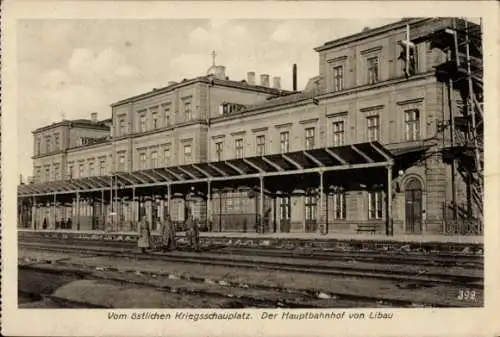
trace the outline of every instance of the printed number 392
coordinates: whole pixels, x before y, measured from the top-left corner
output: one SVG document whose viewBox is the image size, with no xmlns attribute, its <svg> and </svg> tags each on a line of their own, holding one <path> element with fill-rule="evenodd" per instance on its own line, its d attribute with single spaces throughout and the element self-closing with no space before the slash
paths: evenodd
<svg viewBox="0 0 500 337">
<path fill-rule="evenodd" d="M 459 290 L 458 296 L 458 300 L 468 300 L 472 301 L 476 300 L 476 294 L 474 290 Z"/>
</svg>

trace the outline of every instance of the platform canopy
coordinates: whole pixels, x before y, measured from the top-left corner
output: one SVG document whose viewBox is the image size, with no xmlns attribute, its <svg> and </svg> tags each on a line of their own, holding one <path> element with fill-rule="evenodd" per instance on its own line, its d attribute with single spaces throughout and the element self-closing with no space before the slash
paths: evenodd
<svg viewBox="0 0 500 337">
<path fill-rule="evenodd" d="M 214 162 L 208 162 L 127 172 L 118 172 L 112 175 L 88 177 L 68 180 L 46 182 L 18 186 L 18 196 L 30 196 L 98 191 L 113 188 L 151 187 L 172 184 L 186 184 L 213 181 L 241 180 L 254 178 L 322 172 L 387 166 L 393 164 L 393 155 L 378 142 L 368 142 L 337 147 L 320 148 L 310 150 L 241 158 Z"/>
</svg>

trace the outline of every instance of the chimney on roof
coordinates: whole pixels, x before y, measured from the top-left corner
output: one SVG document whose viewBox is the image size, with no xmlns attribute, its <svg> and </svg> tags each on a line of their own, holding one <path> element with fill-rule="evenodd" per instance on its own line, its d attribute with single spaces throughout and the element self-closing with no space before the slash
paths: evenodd
<svg viewBox="0 0 500 337">
<path fill-rule="evenodd" d="M 93 112 L 92 114 L 91 112 L 91 122 L 95 123 L 97 122 L 98 114 L 97 112 Z"/>
<path fill-rule="evenodd" d="M 292 73 L 293 81 L 293 91 L 297 91 L 297 65 L 295 64 L 293 64 L 293 75 Z"/>
<path fill-rule="evenodd" d="M 247 83 L 250 85 L 255 85 L 255 72 L 247 72 Z"/>
<path fill-rule="evenodd" d="M 281 78 L 279 77 L 273 77 L 273 88 L 277 89 L 281 89 Z"/>
<path fill-rule="evenodd" d="M 262 86 L 269 87 L 269 75 L 267 74 L 261 74 L 260 77 L 260 85 Z"/>
<path fill-rule="evenodd" d="M 225 70 L 225 66 L 216 66 L 215 69 L 215 77 L 220 80 L 226 80 Z"/>
</svg>

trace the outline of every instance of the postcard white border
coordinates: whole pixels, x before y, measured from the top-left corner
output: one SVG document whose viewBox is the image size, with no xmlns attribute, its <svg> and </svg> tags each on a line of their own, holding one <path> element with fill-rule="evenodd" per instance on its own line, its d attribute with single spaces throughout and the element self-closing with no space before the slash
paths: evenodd
<svg viewBox="0 0 500 337">
<path fill-rule="evenodd" d="M 97 335 L 129 336 L 133 335 L 218 336 L 254 336 L 258 335 L 287 336 L 329 336 L 334 335 L 387 336 L 494 336 L 495 331 L 500 335 L 500 328 L 497 311 L 500 296 L 499 285 L 498 250 L 500 234 L 497 218 L 500 195 L 499 191 L 500 123 L 498 49 L 498 7 L 494 2 L 420 1 L 342 2 L 259 2 L 218 2 L 88 1 L 5 1 L 2 7 L 2 145 L 2 335 L 44 335 L 84 336 Z M 108 310 L 86 309 L 57 310 L 17 309 L 17 252 L 16 219 L 17 147 L 12 145 L 20 141 L 31 143 L 32 139 L 20 140 L 16 136 L 17 125 L 16 20 L 23 18 L 83 19 L 100 18 L 146 19 L 217 18 L 270 18 L 305 18 L 422 17 L 427 16 L 445 16 L 482 17 L 485 29 L 485 140 L 486 144 L 485 191 L 485 309 L 404 309 L 394 310 L 396 318 L 389 321 L 265 321 L 261 320 L 241 321 L 111 321 L 106 318 Z M 142 310 L 121 310 L 127 312 Z"/>
</svg>

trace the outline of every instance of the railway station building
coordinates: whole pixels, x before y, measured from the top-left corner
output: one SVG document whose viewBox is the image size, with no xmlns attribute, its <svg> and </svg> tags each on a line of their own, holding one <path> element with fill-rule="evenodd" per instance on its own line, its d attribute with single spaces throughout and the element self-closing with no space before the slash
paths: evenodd
<svg viewBox="0 0 500 337">
<path fill-rule="evenodd" d="M 208 232 L 287 233 L 291 232 L 330 233 L 436 234 L 464 233 L 460 223 L 474 223 L 465 231 L 481 232 L 470 181 L 453 171 L 442 152 L 450 144 L 451 132 L 446 126 L 463 104 L 458 90 L 448 91 L 448 86 L 437 78 L 436 67 L 447 61 L 447 52 L 433 46 L 428 36 L 451 26 L 451 19 L 433 18 L 429 19 L 406 19 L 322 44 L 314 49 L 318 53 L 319 73 L 299 92 L 296 87 L 296 66 L 292 71 L 294 90 L 282 90 L 280 78 L 251 72 L 243 80 L 232 80 L 226 74 L 226 67 L 213 63 L 205 75 L 181 81 L 111 104 L 111 119 L 99 120 L 95 113 L 87 120 L 63 120 L 34 131 L 33 182 L 19 185 L 19 227 L 40 230 L 68 229 L 86 231 L 137 232 L 139 219 L 147 216 L 153 232 L 158 231 L 167 212 L 179 225 L 185 220 L 187 206 L 191 209 L 202 230 Z M 405 46 L 401 41 L 412 42 L 411 57 L 407 56 Z"/>
</svg>

